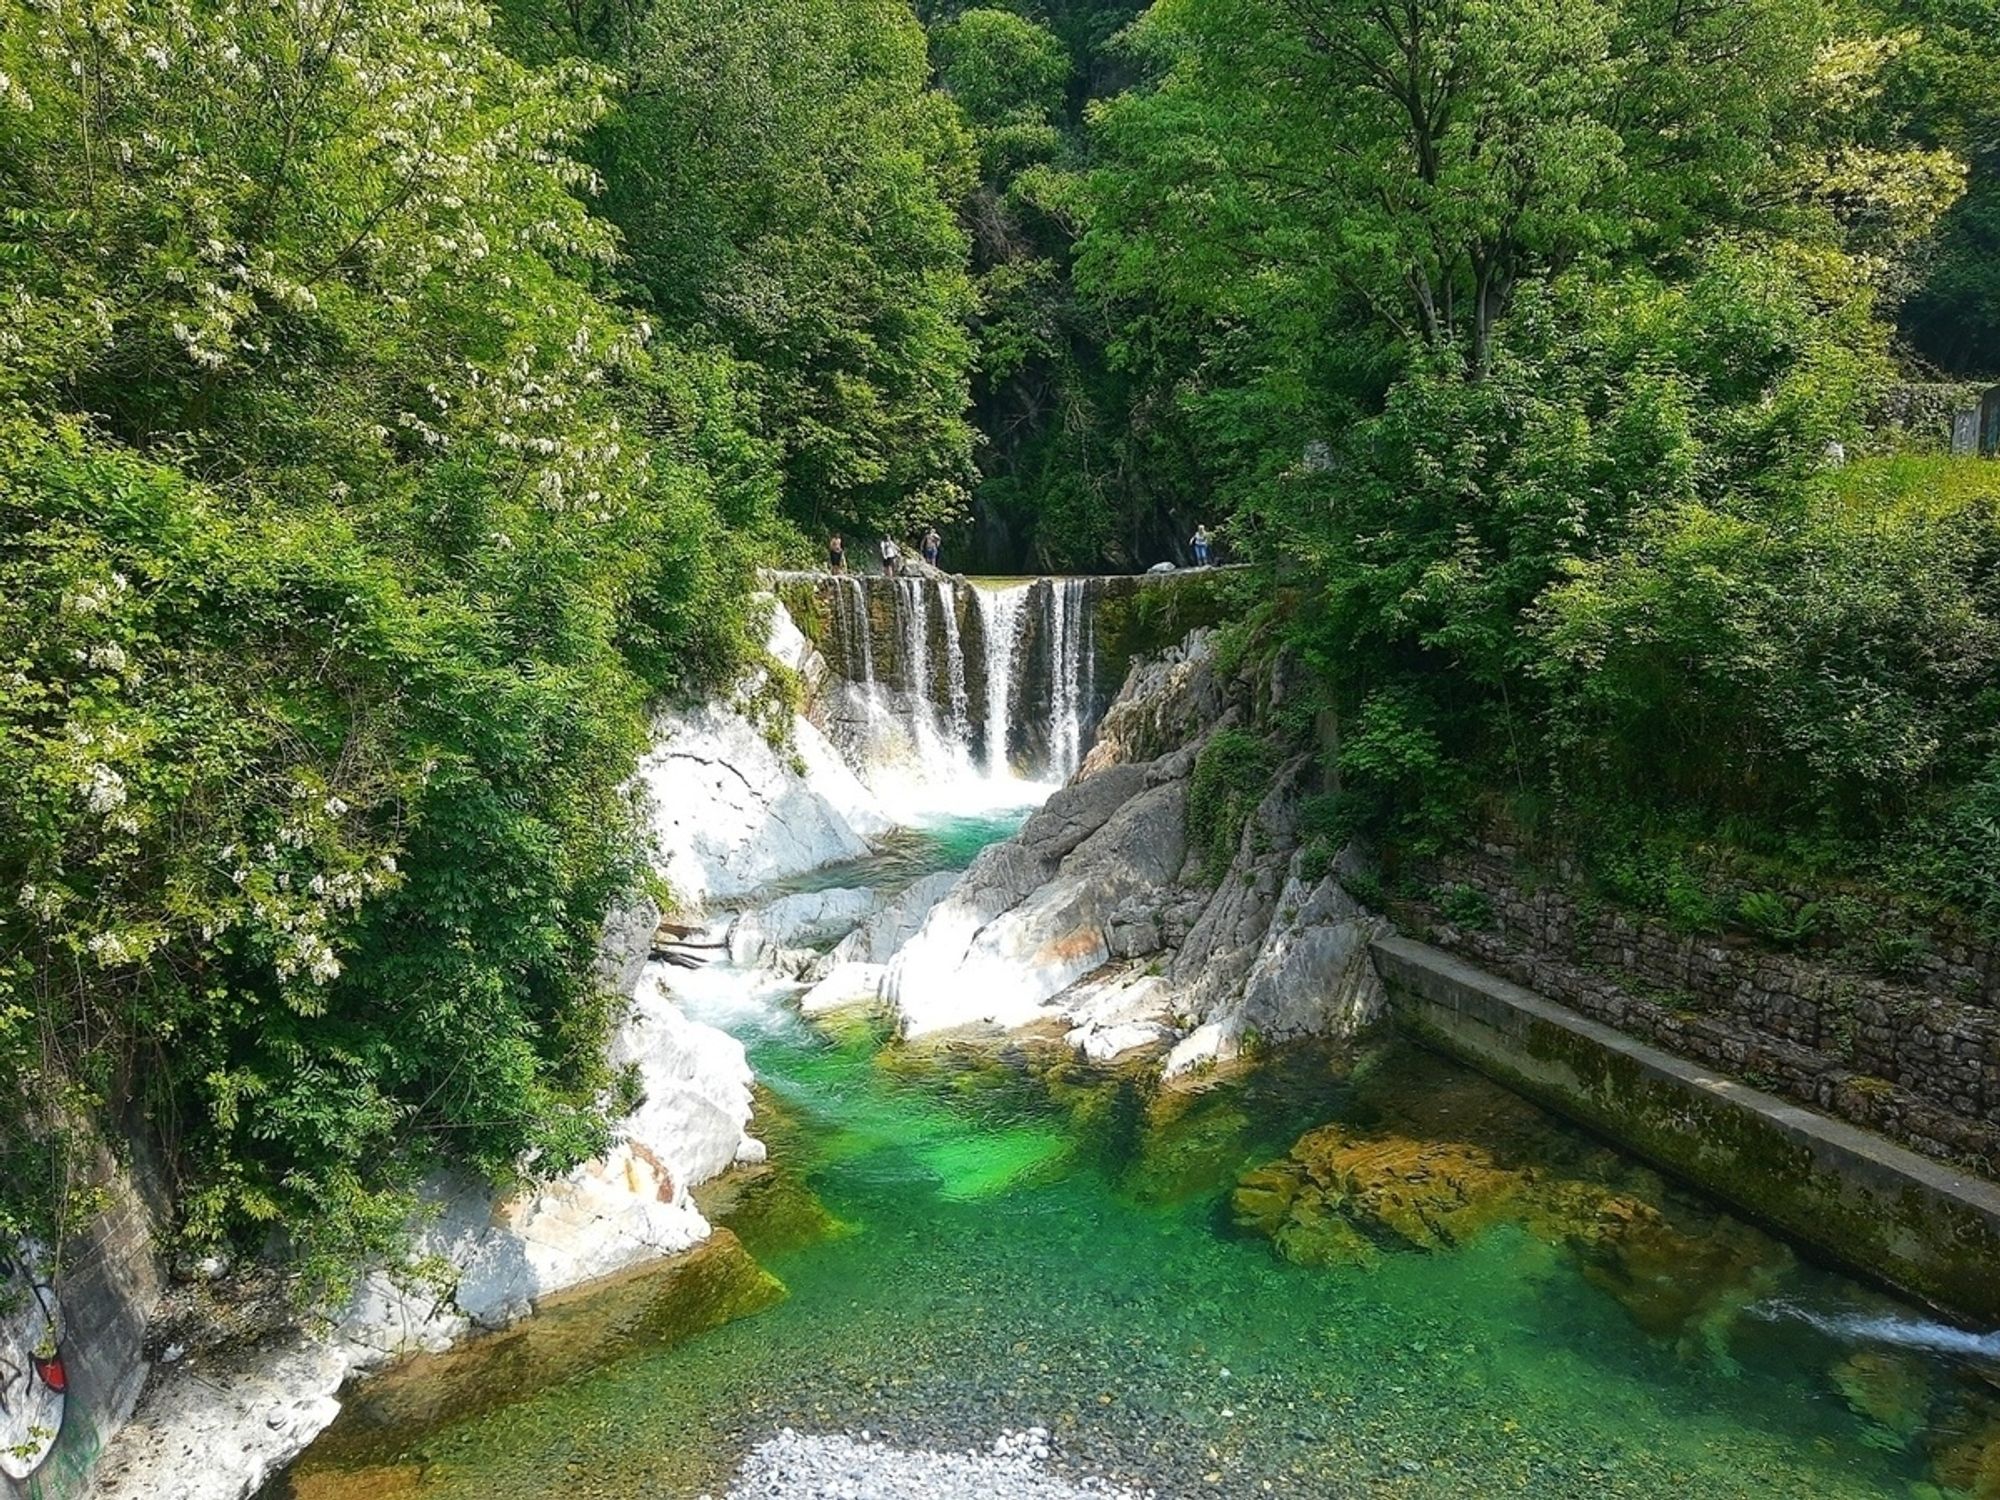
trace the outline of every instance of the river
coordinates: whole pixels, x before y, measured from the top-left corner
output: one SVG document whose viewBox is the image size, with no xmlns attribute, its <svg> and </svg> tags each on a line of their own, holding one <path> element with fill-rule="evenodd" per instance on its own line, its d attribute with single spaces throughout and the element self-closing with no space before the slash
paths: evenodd
<svg viewBox="0 0 2000 1500">
<path fill-rule="evenodd" d="M 2000 1348 L 1807 1263 L 1770 1238 L 1446 1061 L 1397 1043 L 1279 1053 L 1240 1079 L 1164 1094 L 1138 1074 L 1085 1069 L 1053 1048 L 891 1047 L 867 1024 L 808 1028 L 767 980 L 724 968 L 682 981 L 687 1010 L 745 1040 L 760 1080 L 772 1167 L 718 1196 L 716 1210 L 785 1295 L 693 1338 L 628 1278 L 596 1312 L 407 1367 L 367 1390 L 270 1495 L 299 1500 L 510 1500 L 722 1494 L 746 1447 L 778 1428 L 859 1432 L 910 1447 L 984 1448 L 1006 1429 L 1047 1428 L 1055 1468 L 1179 1496 L 1865 1497 L 2000 1493 L 1994 1403 Z M 1473 1141 L 1509 1184 L 1479 1231 L 1429 1250 L 1377 1243 L 1356 1264 L 1295 1264 L 1231 1212 L 1237 1179 L 1329 1121 L 1402 1150 Z M 903 882 L 926 869 L 962 866 L 1013 817 L 933 820 L 883 858 L 821 880 Z M 1658 1220 L 1668 1257 L 1604 1253 L 1604 1223 Z"/>
</svg>

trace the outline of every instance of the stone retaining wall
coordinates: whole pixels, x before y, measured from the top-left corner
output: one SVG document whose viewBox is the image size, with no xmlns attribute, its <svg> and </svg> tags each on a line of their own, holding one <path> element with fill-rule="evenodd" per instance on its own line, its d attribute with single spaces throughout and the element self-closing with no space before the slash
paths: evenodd
<svg viewBox="0 0 2000 1500">
<path fill-rule="evenodd" d="M 1449 921 L 1432 906 L 1416 902 L 1401 912 L 1408 930 L 1599 1021 L 1895 1139 L 1919 1151 L 2000 1178 L 2000 1014 L 1986 955 L 1976 949 L 1947 949 L 1909 981 L 1865 974 L 1825 954 L 1775 952 L 1740 935 L 1686 934 L 1555 885 L 1533 883 L 1507 851 L 1490 850 L 1443 860 L 1437 869 L 1440 885 L 1465 885 L 1482 895 L 1491 915 L 1477 927 Z"/>
<path fill-rule="evenodd" d="M 2000 1314 L 2000 1188 L 1973 1175 L 1956 1172 L 1868 1132 L 1797 1106 L 1632 1038 L 1432 947 L 1404 938 L 1378 940 L 1372 951 L 1397 1021 L 1424 1041 L 1467 1062 L 1518 1092 L 1579 1121 L 1859 1273 L 1950 1311 L 1991 1325 Z"/>
</svg>

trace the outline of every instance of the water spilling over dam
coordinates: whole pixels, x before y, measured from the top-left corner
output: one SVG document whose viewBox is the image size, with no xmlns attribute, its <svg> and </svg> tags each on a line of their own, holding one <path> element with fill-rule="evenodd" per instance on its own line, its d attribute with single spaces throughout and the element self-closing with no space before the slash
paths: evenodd
<svg viewBox="0 0 2000 1500">
<path fill-rule="evenodd" d="M 823 679 L 806 684 L 812 713 L 852 765 L 876 790 L 1003 788 L 1064 783 L 1079 770 L 1099 721 L 1123 677 L 1135 615 L 1182 612 L 1151 601 L 1195 594 L 1185 582 L 1123 577 L 1053 577 L 997 580 L 786 573 L 771 575 L 780 599 L 825 664 Z"/>
</svg>

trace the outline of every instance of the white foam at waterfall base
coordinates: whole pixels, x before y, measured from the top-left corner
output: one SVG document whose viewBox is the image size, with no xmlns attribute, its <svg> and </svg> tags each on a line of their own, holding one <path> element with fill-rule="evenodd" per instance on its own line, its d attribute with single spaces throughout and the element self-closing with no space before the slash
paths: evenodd
<svg viewBox="0 0 2000 1500">
<path fill-rule="evenodd" d="M 898 636 L 910 689 L 891 697 L 875 679 L 872 651 L 860 654 L 865 681 L 857 686 L 857 703 L 868 724 L 856 770 L 885 810 L 898 821 L 911 826 L 942 816 L 994 814 L 1040 806 L 1075 767 L 1052 766 L 1048 780 L 1018 776 L 1005 754 L 1005 726 L 1011 723 L 1014 674 L 1033 582 L 973 586 L 974 607 L 979 610 L 987 687 L 988 752 L 982 765 L 972 754 L 966 663 L 948 584 L 927 588 L 920 579 L 897 581 Z M 946 654 L 944 680 L 947 702 L 942 712 L 934 696 L 927 613 L 933 598 L 941 612 Z M 1002 725 L 997 743 L 989 726 Z"/>
<path fill-rule="evenodd" d="M 690 969 L 656 963 L 648 970 L 677 1003 L 686 1017 L 739 1038 L 797 1036 L 804 1026 L 788 1001 L 795 999 L 804 986 L 784 978 L 771 969 L 738 965 L 723 957 Z M 728 919 L 714 924 L 699 939 L 704 942 L 719 942 L 728 934 Z"/>
<path fill-rule="evenodd" d="M 901 826 L 918 827 L 941 817 L 988 815 L 1038 807 L 1060 788 L 1061 782 L 1028 780 L 1008 773 L 996 777 L 946 748 L 935 758 L 926 757 L 920 747 L 916 759 L 873 765 L 863 772 L 863 780 L 885 811 Z"/>
</svg>

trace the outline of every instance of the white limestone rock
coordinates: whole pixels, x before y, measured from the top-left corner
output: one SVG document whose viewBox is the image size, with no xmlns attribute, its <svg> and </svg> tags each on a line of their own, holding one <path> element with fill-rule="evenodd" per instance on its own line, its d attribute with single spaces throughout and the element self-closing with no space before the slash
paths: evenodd
<svg viewBox="0 0 2000 1500">
<path fill-rule="evenodd" d="M 1233 1060 L 1240 1055 L 1243 1030 L 1240 1014 L 1206 1022 L 1197 1027 L 1172 1048 L 1161 1070 L 1165 1078 L 1173 1078 Z"/>
<path fill-rule="evenodd" d="M 1157 1048 L 1174 1041 L 1176 1034 L 1173 1028 L 1160 1021 L 1134 1021 L 1102 1025 L 1085 1025 L 1074 1028 L 1065 1038 L 1086 1060 L 1097 1063 L 1109 1063 L 1134 1052 Z"/>
<path fill-rule="evenodd" d="M 656 868 L 680 901 L 690 905 L 745 895 L 773 882 L 864 856 L 890 823 L 819 731 L 804 719 L 794 720 L 793 735 L 797 766 L 739 711 L 709 705 L 663 716 L 656 724 L 656 746 L 640 764 L 656 849 Z"/>
<path fill-rule="evenodd" d="M 950 893 L 961 878 L 960 871 L 942 871 L 921 878 L 884 904 L 834 948 L 811 978 L 823 978 L 842 962 L 886 966 L 898 951 L 916 934 L 932 909 Z"/>
<path fill-rule="evenodd" d="M 354 1351 L 340 1343 L 315 1341 L 280 1348 L 256 1347 L 211 1361 L 190 1360 L 150 1386 L 137 1411 L 105 1450 L 92 1477 L 92 1500 L 240 1500 L 255 1493 L 331 1423 L 341 1408 L 336 1393 L 356 1366 Z"/>
<path fill-rule="evenodd" d="M 770 883 L 866 855 L 871 840 L 890 830 L 891 820 L 817 726 L 803 714 L 792 719 L 789 744 L 774 748 L 740 703 L 667 713 L 655 722 L 655 747 L 639 767 L 660 874 L 686 906 L 746 895 Z M 768 650 L 773 659 L 794 671 L 823 673 L 824 667 L 782 605 L 773 600 Z"/>
<path fill-rule="evenodd" d="M 623 1142 L 654 1158 L 676 1201 L 684 1201 L 686 1190 L 724 1171 L 745 1153 L 753 1077 L 742 1043 L 725 1032 L 685 1017 L 665 987 L 671 971 L 656 965 L 648 970 L 635 1004 L 611 1049 L 612 1063 L 638 1065 L 645 1097 L 638 1109 L 622 1123 Z"/>
<path fill-rule="evenodd" d="M 885 965 L 860 962 L 844 962 L 835 965 L 824 977 L 799 999 L 800 1013 L 811 1020 L 843 1011 L 871 1007 L 879 1002 L 887 969 Z"/>
<path fill-rule="evenodd" d="M 966 1026 L 1017 1028 L 1061 1011 L 1049 1002 L 1111 958 L 1105 927 L 1110 914 L 1137 892 L 1156 889 L 1171 880 L 1185 858 L 1185 783 L 1150 784 L 1145 766 L 1114 766 L 1070 784 L 1029 820 L 1016 840 L 983 854 L 891 963 L 882 993 L 896 1006 L 903 1035 L 914 1037 Z"/>
<path fill-rule="evenodd" d="M 1168 967 L 1168 978 L 1189 1015 L 1207 1020 L 1238 1000 L 1279 909 L 1279 900 L 1297 838 L 1297 809 L 1308 762 L 1299 757 L 1280 770 L 1267 794 L 1245 823 L 1230 865 Z M 1194 885 L 1200 877 L 1190 869 L 1184 883 Z"/>
<path fill-rule="evenodd" d="M 1274 917 L 1242 989 L 1241 1013 L 1245 1024 L 1272 1041 L 1314 1034 L 1347 1036 L 1378 1016 L 1386 1006 L 1386 995 L 1369 953 L 1370 942 L 1390 929 L 1386 920 L 1360 907 L 1331 872 L 1310 886 L 1301 874 L 1304 855 L 1294 854 Z"/>
<path fill-rule="evenodd" d="M 223 1362 L 194 1359 L 168 1368 L 150 1387 L 135 1416 L 109 1447 L 95 1480 L 97 1500 L 244 1500 L 313 1440 L 338 1413 L 343 1382 L 405 1354 L 447 1348 L 476 1327 L 499 1328 L 529 1312 L 542 1296 L 690 1247 L 710 1232 L 689 1191 L 739 1161 L 761 1161 L 764 1147 L 746 1132 L 751 1114 L 751 1073 L 740 1041 L 684 1015 L 663 987 L 664 967 L 646 968 L 633 1006 L 613 1044 L 612 1061 L 637 1066 L 645 1095 L 608 1154 L 555 1182 L 498 1202 L 482 1184 L 441 1176 L 426 1188 L 433 1214 L 418 1234 L 418 1252 L 443 1257 L 457 1274 L 450 1290 L 407 1284 L 378 1272 L 365 1279 L 335 1329 L 242 1351 Z"/>
<path fill-rule="evenodd" d="M 1310 1034 L 1349 1034 L 1379 1011 L 1383 999 L 1367 949 L 1381 922 L 1356 904 L 1333 877 L 1305 881 L 1298 810 L 1312 783 L 1312 757 L 1298 755 L 1280 769 L 1241 833 L 1224 880 L 1211 888 L 1190 856 L 1186 824 L 1187 788 L 1202 745 L 1218 730 L 1241 722 L 1249 684 L 1219 678 L 1211 637 L 1198 631 L 1180 648 L 1134 665 L 1079 775 L 1007 844 L 987 850 L 892 957 L 882 989 L 907 1037 L 954 1029 L 1013 1029 L 1053 1019 L 1069 1022 L 1068 1040 L 1084 1057 L 1107 1061 L 1138 1049 L 1171 1046 L 1165 1069 L 1182 1073 L 1234 1059 L 1250 1033 L 1275 1041 Z M 1288 689 L 1276 667 L 1264 695 L 1276 703 Z"/>
<path fill-rule="evenodd" d="M 883 902 L 878 892 L 863 888 L 840 888 L 794 894 L 741 914 L 728 929 L 728 953 L 733 964 L 748 967 L 781 961 L 787 954 L 819 948 L 843 939 L 877 912 Z"/>
<path fill-rule="evenodd" d="M 598 980 L 610 993 L 623 997 L 632 996 L 650 956 L 662 914 L 653 900 L 636 896 L 615 908 L 608 915 L 598 948 L 596 968 Z"/>
</svg>

